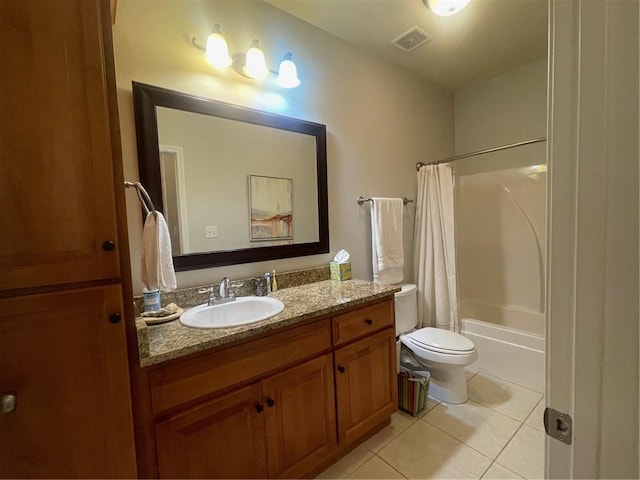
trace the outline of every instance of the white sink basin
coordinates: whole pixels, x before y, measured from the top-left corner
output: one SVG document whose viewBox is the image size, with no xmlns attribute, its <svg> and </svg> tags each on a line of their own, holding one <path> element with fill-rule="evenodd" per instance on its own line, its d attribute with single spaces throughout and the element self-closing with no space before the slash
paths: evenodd
<svg viewBox="0 0 640 480">
<path fill-rule="evenodd" d="M 200 328 L 226 328 L 236 326 L 249 324 L 269 318 L 278 314 L 284 309 L 284 305 L 280 300 L 269 297 L 248 296 L 244 297 L 237 297 L 235 301 L 222 304 L 212 305 L 204 304 L 193 308 L 182 315 L 180 321 L 183 325 Z"/>
</svg>

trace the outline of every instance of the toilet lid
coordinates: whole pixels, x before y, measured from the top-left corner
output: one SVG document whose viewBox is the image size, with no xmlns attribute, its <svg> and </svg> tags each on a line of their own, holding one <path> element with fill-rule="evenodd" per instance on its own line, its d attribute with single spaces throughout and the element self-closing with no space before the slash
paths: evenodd
<svg viewBox="0 0 640 480">
<path fill-rule="evenodd" d="M 408 335 L 409 339 L 418 346 L 435 352 L 453 354 L 465 354 L 473 351 L 475 347 L 472 341 L 457 333 L 442 329 L 427 327 L 418 330 Z"/>
</svg>

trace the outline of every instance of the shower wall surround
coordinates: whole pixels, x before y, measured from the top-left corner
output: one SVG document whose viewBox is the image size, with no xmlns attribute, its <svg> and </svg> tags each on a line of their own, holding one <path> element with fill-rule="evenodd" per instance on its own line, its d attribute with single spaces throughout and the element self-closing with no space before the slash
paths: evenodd
<svg viewBox="0 0 640 480">
<path fill-rule="evenodd" d="M 456 227 L 460 313 L 460 318 L 470 318 L 538 335 L 545 334 L 545 311 L 544 292 L 546 224 L 546 143 L 542 142 L 469 158 L 456 162 Z M 547 61 L 543 58 L 490 80 L 455 92 L 456 154 L 460 154 L 546 136 Z"/>
<path fill-rule="evenodd" d="M 544 334 L 544 280 L 546 224 L 545 219 L 546 167 L 542 165 L 468 175 L 459 178 L 457 195 L 458 261 L 462 318 L 473 318 L 540 335 Z"/>
</svg>

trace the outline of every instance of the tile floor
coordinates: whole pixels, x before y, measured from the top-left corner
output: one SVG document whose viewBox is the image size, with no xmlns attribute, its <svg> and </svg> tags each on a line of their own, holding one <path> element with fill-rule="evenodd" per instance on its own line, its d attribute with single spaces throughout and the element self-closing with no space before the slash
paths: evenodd
<svg viewBox="0 0 640 480">
<path fill-rule="evenodd" d="M 324 471 L 316 478 L 352 479 L 419 479 L 434 478 L 497 479 L 544 478 L 544 430 L 542 420 L 544 401 L 542 394 L 482 373 L 467 373 L 469 401 L 461 405 L 442 404 L 431 398 L 419 418 L 401 411 L 394 413 L 391 424 Z"/>
</svg>

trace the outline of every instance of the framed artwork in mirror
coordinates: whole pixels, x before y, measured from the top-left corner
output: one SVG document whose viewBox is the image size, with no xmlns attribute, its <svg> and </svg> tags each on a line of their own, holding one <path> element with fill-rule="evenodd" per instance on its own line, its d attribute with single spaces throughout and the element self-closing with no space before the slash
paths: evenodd
<svg viewBox="0 0 640 480">
<path fill-rule="evenodd" d="M 250 203 L 250 241 L 264 241 L 293 239 L 292 179 L 250 175 L 249 185 Z"/>
</svg>

